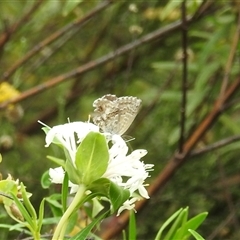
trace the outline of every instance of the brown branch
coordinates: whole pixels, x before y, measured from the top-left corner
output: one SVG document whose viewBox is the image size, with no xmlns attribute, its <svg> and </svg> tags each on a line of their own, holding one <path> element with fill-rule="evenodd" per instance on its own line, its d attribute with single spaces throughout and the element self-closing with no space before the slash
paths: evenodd
<svg viewBox="0 0 240 240">
<path fill-rule="evenodd" d="M 210 152 L 216 149 L 223 147 L 227 145 L 235 142 L 240 140 L 240 135 L 235 135 L 237 136 L 232 136 L 230 137 L 219 141 L 205 147 L 204 148 L 195 150 L 191 152 L 189 156 L 192 157 L 193 157 Z"/>
<path fill-rule="evenodd" d="M 20 135 L 24 135 L 28 134 L 29 135 L 35 130 L 40 130 L 38 120 L 45 122 L 53 116 L 57 116 L 56 115 L 58 111 L 59 110 L 57 106 L 53 106 L 49 108 L 48 108 L 43 111 L 32 121 L 28 124 L 27 123 L 24 128 L 23 126 L 20 130 L 19 128 Z M 66 102 L 65 107 L 67 107 L 71 105 L 76 99 L 78 99 L 82 92 L 84 92 L 84 88 L 80 89 L 78 89 L 69 93 L 65 99 Z"/>
<path fill-rule="evenodd" d="M 39 130 L 39 125 L 38 120 L 40 120 L 44 122 L 48 121 L 52 116 L 56 116 L 58 110 L 58 106 L 53 106 L 43 111 L 33 120 L 24 127 L 23 127 L 19 130 L 20 134 L 30 134 L 34 132 L 35 130 Z M 99 33 L 95 35 L 95 39 L 94 37 L 91 42 L 86 46 L 86 50 L 84 54 L 83 61 L 83 62 L 88 60 L 92 55 L 102 39 L 107 29 L 108 22 L 112 20 L 113 19 L 110 19 L 107 21 L 102 25 Z M 65 105 L 66 107 L 73 103 L 74 101 L 78 100 L 81 95 L 83 91 L 87 92 L 87 88 L 82 86 L 78 87 L 80 82 L 77 78 L 73 84 L 70 91 L 69 92 L 65 99 L 66 104 Z M 109 69 L 105 76 L 104 75 L 103 79 L 109 79 L 109 73 L 111 70 Z M 121 69 L 117 70 L 125 69 L 125 64 L 122 64 Z M 98 85 L 93 87 L 94 88 L 98 89 Z M 125 63 L 125 61 L 122 62 Z"/>
<path fill-rule="evenodd" d="M 66 35 L 59 39 L 59 41 L 56 41 L 54 45 L 51 46 L 48 51 L 46 55 L 45 53 L 44 56 L 39 57 L 32 65 L 29 69 L 27 73 L 29 74 L 26 76 L 23 77 L 27 79 L 28 75 L 31 75 L 31 71 L 32 72 L 40 67 L 45 63 L 50 60 L 52 56 L 57 53 L 59 49 L 63 47 L 63 45 L 64 45 L 78 32 L 82 25 L 81 26 L 77 28 L 77 27 L 68 32 Z"/>
<path fill-rule="evenodd" d="M 65 26 L 61 29 L 55 32 L 47 38 L 42 41 L 38 44 L 31 50 L 22 58 L 13 64 L 11 68 L 4 72 L 3 76 L 3 80 L 8 78 L 21 66 L 25 63 L 32 57 L 40 51 L 45 47 L 65 34 L 73 28 L 75 27 L 83 24 L 90 20 L 95 15 L 103 10 L 111 4 L 113 2 L 110 0 L 106 0 L 98 5 L 98 6 L 87 14 L 82 18 L 80 18 L 69 24 Z"/>
<path fill-rule="evenodd" d="M 222 109 L 218 103 L 220 99 L 217 99 L 214 105 L 212 110 L 203 120 L 199 125 L 195 132 L 193 132 L 186 142 L 183 147 L 183 152 L 180 154 L 173 155 L 171 159 L 168 162 L 168 163 L 154 181 L 149 187 L 148 190 L 149 196 L 153 196 L 156 192 L 163 188 L 168 181 L 175 173 L 186 161 L 188 159 L 187 157 L 196 144 L 201 138 L 210 128 L 217 119 L 221 113 Z M 106 239 L 110 239 L 122 230 L 126 225 L 128 221 L 129 217 L 129 212 L 125 212 L 117 218 L 111 224 L 111 228 L 105 228 L 107 229 L 101 236 L 101 238 Z M 234 81 L 229 87 L 225 93 L 223 99 L 223 103 L 227 102 L 233 95 L 240 86 L 240 77 Z M 137 203 L 135 209 L 139 210 L 147 203 L 147 199 L 143 199 L 143 200 Z"/>
<path fill-rule="evenodd" d="M 36 86 L 22 93 L 17 97 L 1 104 L 0 105 L 0 109 L 4 108 L 10 104 L 19 102 L 34 95 L 38 94 L 63 82 L 79 75 L 87 72 L 112 60 L 127 53 L 133 49 L 142 45 L 160 38 L 181 27 L 181 21 L 177 21 L 146 35 L 139 39 L 120 48 L 115 51 L 111 52 L 108 54 L 95 60 L 89 62 L 71 71 L 51 79 L 42 84 Z M 186 22 L 191 23 L 194 19 L 194 17 L 188 17 Z"/>
<path fill-rule="evenodd" d="M 222 85 L 220 91 L 220 96 L 222 96 L 223 96 L 229 81 L 229 75 L 232 68 L 233 60 L 234 62 L 234 57 L 236 53 L 239 42 L 240 32 L 240 13 L 239 11 L 238 17 L 238 21 L 236 30 L 233 39 L 229 55 L 226 65 L 225 64 L 224 77 L 222 83 Z M 220 103 L 221 105 L 222 97 L 220 97 Z"/>
</svg>

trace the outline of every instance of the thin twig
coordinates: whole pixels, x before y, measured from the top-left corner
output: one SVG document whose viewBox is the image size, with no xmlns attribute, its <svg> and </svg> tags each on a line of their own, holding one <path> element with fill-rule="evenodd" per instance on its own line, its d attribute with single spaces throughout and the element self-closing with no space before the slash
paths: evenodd
<svg viewBox="0 0 240 240">
<path fill-rule="evenodd" d="M 236 53 L 238 45 L 239 45 L 240 31 L 240 13 L 239 11 L 238 17 L 238 21 L 236 30 L 233 39 L 230 51 L 227 62 L 226 63 L 224 72 L 224 76 L 221 87 L 220 92 L 219 104 L 221 105 L 222 103 L 222 97 L 224 94 L 224 93 L 226 90 L 229 80 L 230 71 L 231 71 L 234 60 L 234 57 Z"/>
<path fill-rule="evenodd" d="M 179 153 L 181 154 L 183 150 L 183 148 L 185 137 L 185 124 L 186 114 L 187 94 L 187 62 L 188 58 L 187 53 L 187 34 L 188 28 L 187 30 L 186 15 L 186 1 L 184 0 L 182 4 L 182 69 L 183 67 L 182 72 L 183 72 L 182 77 L 182 100 L 180 110 L 180 129 L 179 148 Z"/>
<path fill-rule="evenodd" d="M 25 56 L 13 64 L 3 75 L 3 80 L 8 78 L 21 66 L 25 63 L 32 57 L 40 51 L 45 47 L 54 41 L 61 37 L 73 28 L 77 26 L 77 25 L 81 25 L 83 24 L 94 16 L 99 13 L 111 4 L 112 2 L 111 0 L 107 0 L 103 2 L 102 2 L 94 9 L 88 13 L 83 17 L 78 19 L 71 23 L 65 26 L 61 29 L 55 32 L 47 38 L 42 41 L 38 44 L 31 50 L 27 53 L 26 52 Z"/>
<path fill-rule="evenodd" d="M 32 15 L 39 7 L 44 1 L 45 0 L 38 0 L 25 15 L 23 15 L 21 19 L 20 19 L 14 24 L 5 31 L 0 37 L 0 49 L 3 49 L 4 46 L 14 32 L 16 32 L 19 28 L 23 26 L 26 21 L 28 21 L 28 20 Z"/>
<path fill-rule="evenodd" d="M 236 213 L 230 212 L 226 219 L 220 223 L 218 227 L 205 239 L 207 240 L 211 240 L 216 239 L 216 238 L 218 235 L 222 230 L 223 229 L 231 222 L 235 214 Z"/>
<path fill-rule="evenodd" d="M 219 169 L 219 173 L 220 179 L 222 183 L 222 188 L 223 196 L 226 202 L 227 206 L 229 210 L 229 212 L 232 212 L 233 214 L 233 223 L 235 230 L 235 231 L 239 230 L 239 223 L 236 214 L 236 210 L 233 202 L 231 193 L 230 193 L 229 189 L 225 183 L 226 182 L 226 178 L 225 169 L 224 169 L 222 161 L 218 158 L 217 160 L 217 164 Z"/>
<path fill-rule="evenodd" d="M 67 43 L 77 32 L 81 29 L 82 25 L 81 26 L 71 29 L 66 35 L 56 41 L 53 45 L 44 56 L 39 58 L 35 63 L 33 63 L 28 72 L 29 75 L 31 75 L 31 71 L 32 72 L 36 69 L 37 69 L 42 65 L 48 61 L 54 54 L 58 52 L 59 49 L 63 47 L 63 45 Z M 27 78 L 27 76 L 24 76 L 24 78 Z M 88 21 L 84 22 L 87 23 L 87 22 Z"/>
<path fill-rule="evenodd" d="M 190 153 L 189 157 L 192 157 L 199 156 L 199 155 L 207 153 L 222 147 L 235 142 L 238 141 L 240 141 L 240 135 L 235 135 L 237 136 L 232 136 L 230 137 L 219 141 L 205 147 L 204 148 L 195 150 Z"/>
<path fill-rule="evenodd" d="M 20 129 L 20 133 L 23 134 L 29 134 L 27 135 L 34 133 L 35 130 L 39 130 L 39 125 L 37 121 L 40 119 L 41 121 L 45 122 L 49 120 L 52 116 L 56 116 L 58 110 L 58 106 L 51 106 L 50 108 L 46 109 L 43 111 L 33 120 Z M 113 21 L 111 17 L 109 20 L 104 23 L 103 24 L 98 34 L 95 35 L 95 36 L 86 48 L 82 62 L 83 61 L 84 62 L 88 60 L 92 55 L 99 45 L 101 40 L 106 32 L 109 21 Z M 87 91 L 87 87 L 85 86 L 79 85 L 80 82 L 78 78 L 72 85 L 72 86 L 69 92 L 65 98 L 65 107 L 66 107 L 73 103 L 74 101 L 79 100 L 79 95 L 80 97 L 82 93 Z M 110 68 L 104 77 L 103 75 L 103 79 L 109 79 L 109 72 L 111 71 Z M 89 85 L 87 85 L 88 87 L 98 89 L 98 85 L 91 86 L 91 83 L 89 87 Z M 123 64 L 121 68 L 125 70 L 125 64 Z"/>
<path fill-rule="evenodd" d="M 60 75 L 30 89 L 22 93 L 17 97 L 0 104 L 0 109 L 7 107 L 10 104 L 19 102 L 32 96 L 40 93 L 61 83 L 65 81 L 73 78 L 79 75 L 87 72 L 108 62 L 114 59 L 127 53 L 133 49 L 142 45 L 160 38 L 181 27 L 181 21 L 176 21 L 176 22 L 168 25 L 144 36 L 143 37 L 116 50 L 106 55 L 95 60 L 89 62 L 83 65 L 64 74 Z M 186 21 L 189 23 L 193 21 L 193 17 L 188 17 Z"/>
</svg>

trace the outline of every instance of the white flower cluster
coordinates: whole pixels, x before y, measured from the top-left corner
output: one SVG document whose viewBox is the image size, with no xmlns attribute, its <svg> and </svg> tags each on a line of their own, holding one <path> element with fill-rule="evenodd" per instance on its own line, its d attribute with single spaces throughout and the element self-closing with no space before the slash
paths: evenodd
<svg viewBox="0 0 240 240">
<path fill-rule="evenodd" d="M 109 150 L 109 157 L 110 155 L 108 166 L 106 171 L 102 177 L 107 178 L 116 184 L 130 191 L 130 197 L 118 211 L 118 215 L 125 209 L 134 209 L 135 203 L 140 198 L 135 194 L 136 190 L 143 198 L 149 198 L 147 191 L 144 184 L 146 178 L 149 177 L 149 171 L 152 170 L 153 164 L 144 164 L 140 159 L 147 154 L 147 151 L 143 149 L 139 149 L 134 151 L 128 155 L 128 147 L 126 143 L 120 135 L 110 135 L 107 132 L 106 139 L 110 139 L 112 145 Z M 99 132 L 99 127 L 89 122 L 74 122 L 61 125 L 55 126 L 49 130 L 46 136 L 46 148 L 54 141 L 57 140 L 67 151 L 75 167 L 75 158 L 77 147 L 89 132 Z M 65 171 L 61 167 L 48 170 L 52 183 L 62 183 L 64 178 Z M 76 192 L 79 186 L 70 182 L 68 183 L 71 188 L 70 193 Z"/>
</svg>

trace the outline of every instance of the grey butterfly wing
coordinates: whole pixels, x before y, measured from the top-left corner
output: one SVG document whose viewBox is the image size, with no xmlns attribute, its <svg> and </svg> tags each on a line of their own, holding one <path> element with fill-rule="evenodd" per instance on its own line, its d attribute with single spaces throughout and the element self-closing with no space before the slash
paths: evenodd
<svg viewBox="0 0 240 240">
<path fill-rule="evenodd" d="M 117 108 L 115 102 L 115 100 L 118 98 L 114 95 L 107 94 L 109 95 L 104 95 L 104 96 L 98 99 L 93 102 L 93 107 L 95 107 L 93 116 L 93 120 L 94 124 L 98 125 L 104 132 L 108 132 L 108 125 L 109 127 L 112 125 L 110 125 L 113 120 L 114 123 L 114 119 L 116 114 Z"/>
<path fill-rule="evenodd" d="M 114 95 L 108 94 L 94 101 L 93 105 L 94 109 L 93 122 L 101 128 L 103 132 L 109 132 L 115 134 L 122 135 L 129 127 L 135 118 L 140 108 L 141 104 L 141 100 L 135 97 L 127 96 L 118 98 Z"/>
<path fill-rule="evenodd" d="M 140 109 L 141 105 L 141 100 L 135 97 L 125 96 L 127 97 L 120 97 L 118 101 L 118 107 L 119 111 L 118 116 L 118 125 L 117 134 L 121 135 L 125 133 L 130 126 L 134 120 Z"/>
</svg>

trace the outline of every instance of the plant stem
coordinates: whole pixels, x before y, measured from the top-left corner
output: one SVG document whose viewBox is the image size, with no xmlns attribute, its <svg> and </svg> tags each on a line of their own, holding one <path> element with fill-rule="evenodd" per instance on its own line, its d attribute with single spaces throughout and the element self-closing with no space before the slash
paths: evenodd
<svg viewBox="0 0 240 240">
<path fill-rule="evenodd" d="M 77 206 L 81 200 L 84 195 L 86 189 L 85 186 L 81 185 L 80 185 L 78 190 L 73 200 L 60 220 L 59 224 L 58 224 L 53 236 L 52 240 L 57 240 L 55 239 L 61 240 L 65 237 L 64 236 L 66 228 L 69 218 L 74 211 Z"/>
</svg>

